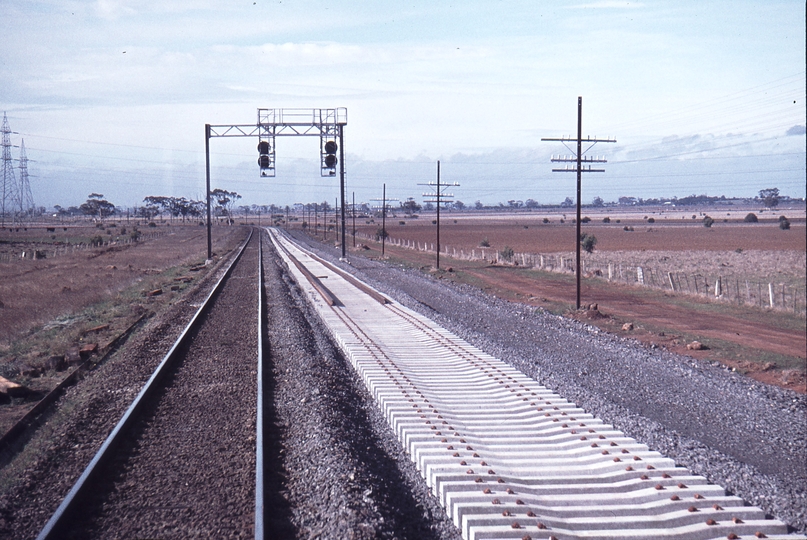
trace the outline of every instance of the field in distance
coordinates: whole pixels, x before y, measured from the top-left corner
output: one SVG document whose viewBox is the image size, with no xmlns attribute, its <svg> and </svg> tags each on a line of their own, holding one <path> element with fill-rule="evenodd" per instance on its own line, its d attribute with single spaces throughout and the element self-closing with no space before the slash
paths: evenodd
<svg viewBox="0 0 807 540">
<path fill-rule="evenodd" d="M 582 281 L 581 305 L 597 304 L 598 314 L 573 310 L 576 295 L 573 269 L 576 230 L 574 209 L 487 214 L 486 212 L 441 212 L 440 245 L 450 255 L 441 255 L 441 271 L 435 271 L 435 214 L 421 214 L 416 218 L 387 214 L 386 227 L 390 242 L 385 247 L 386 257 L 436 273 L 442 279 L 472 284 L 502 297 L 566 314 L 616 333 L 706 360 L 719 361 L 756 379 L 805 392 L 805 362 L 807 362 L 807 326 L 804 323 L 807 235 L 805 233 L 805 207 L 761 211 L 759 208 L 709 207 L 684 209 L 640 208 L 583 209 L 582 231 L 598 239 L 593 253 L 583 253 L 582 268 L 589 278 Z M 357 250 L 367 256 L 380 257 L 380 244 L 374 240 L 381 227 L 380 217 L 356 218 L 357 242 L 370 249 Z M 537 258 L 527 265 L 495 261 L 503 249 L 510 248 L 517 254 L 544 254 L 546 266 L 553 270 L 534 268 Z M 635 279 L 636 266 L 644 267 L 646 275 L 653 275 L 659 287 L 640 287 L 626 283 Z M 674 274 L 676 285 L 684 289 L 684 279 L 693 293 L 700 282 L 700 294 L 678 294 L 668 284 L 668 273 Z M 726 293 L 724 298 L 714 299 L 714 287 L 719 276 Z M 685 346 L 693 341 L 702 342 L 704 350 L 688 350 Z M 791 226 L 786 231 L 779 227 L 779 216 L 786 216 Z M 768 284 L 774 292 L 775 308 L 769 308 Z M 570 265 L 564 272 L 557 271 L 560 257 Z M 744 216 L 753 211 L 758 223 L 747 223 Z M 714 221 L 711 227 L 704 227 L 703 217 L 710 216 Z M 630 331 L 621 330 L 626 322 L 634 326 Z M 322 240 L 322 222 L 316 232 Z M 614 280 L 607 279 L 609 264 Z M 633 272 L 632 280 L 622 278 Z M 329 241 L 334 239 L 333 231 L 329 232 Z M 353 224 L 348 217 L 348 232 Z M 780 299 L 785 290 L 784 306 Z"/>
</svg>

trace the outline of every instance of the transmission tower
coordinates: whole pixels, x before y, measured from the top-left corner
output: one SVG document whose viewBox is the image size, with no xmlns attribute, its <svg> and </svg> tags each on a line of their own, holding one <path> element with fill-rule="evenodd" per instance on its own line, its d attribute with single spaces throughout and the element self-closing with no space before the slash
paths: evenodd
<svg viewBox="0 0 807 540">
<path fill-rule="evenodd" d="M 21 140 L 20 149 L 19 168 L 20 172 L 19 189 L 19 196 L 20 210 L 22 214 L 27 214 L 33 216 L 35 208 L 33 197 L 29 181 L 28 166 L 28 159 L 25 150 L 24 139 Z"/>
<path fill-rule="evenodd" d="M 16 209 L 20 206 L 19 201 L 19 193 L 14 172 L 11 154 L 11 147 L 10 136 L 11 132 L 5 111 L 2 126 L 2 165 L 3 169 L 2 178 L 2 200 L 0 203 L 0 224 L 5 227 L 5 218 L 7 212 L 11 212 L 12 216 L 16 216 Z"/>
</svg>

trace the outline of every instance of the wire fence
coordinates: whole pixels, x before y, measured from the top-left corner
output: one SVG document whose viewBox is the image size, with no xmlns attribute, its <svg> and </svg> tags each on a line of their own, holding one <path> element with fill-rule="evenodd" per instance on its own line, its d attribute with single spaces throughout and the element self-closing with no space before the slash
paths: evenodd
<svg viewBox="0 0 807 540">
<path fill-rule="evenodd" d="M 583 260 L 581 271 L 586 277 L 663 290 L 671 293 L 697 296 L 716 301 L 786 311 L 807 318 L 807 288 L 802 279 L 800 284 L 779 280 L 746 278 L 737 274 L 722 274 L 718 272 L 686 272 L 644 265 L 637 265 L 600 260 L 591 264 Z M 568 254 L 508 253 L 492 248 L 457 249 L 451 246 L 441 246 L 441 253 L 456 260 L 483 260 L 498 264 L 509 264 L 551 272 L 566 273 L 575 273 L 576 258 Z M 426 252 L 435 252 L 435 244 L 388 237 L 385 241 L 391 245 Z M 377 237 L 356 231 L 356 237 L 378 242 Z"/>
<path fill-rule="evenodd" d="M 103 248 L 111 246 L 119 246 L 139 243 L 148 240 L 156 238 L 164 234 L 163 232 L 154 232 L 152 233 L 142 233 L 137 239 L 129 238 L 92 243 L 93 242 L 80 242 L 67 245 L 49 246 L 45 245 L 33 248 L 28 248 L 17 251 L 12 251 L 0 253 L 0 263 L 10 263 L 23 260 L 38 260 L 52 258 L 89 250 Z"/>
</svg>

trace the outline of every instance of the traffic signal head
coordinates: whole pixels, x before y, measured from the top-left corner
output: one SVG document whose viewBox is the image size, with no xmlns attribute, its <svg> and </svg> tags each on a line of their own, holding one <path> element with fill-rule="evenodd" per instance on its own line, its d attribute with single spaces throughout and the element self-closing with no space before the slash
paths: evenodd
<svg viewBox="0 0 807 540">
<path fill-rule="evenodd" d="M 259 156 L 258 161 L 259 167 L 262 169 L 268 169 L 270 166 L 270 158 L 268 154 L 263 154 Z"/>
<path fill-rule="evenodd" d="M 335 141 L 327 141 L 324 146 L 325 153 L 329 155 L 334 155 L 337 151 L 338 147 Z"/>
<path fill-rule="evenodd" d="M 265 155 L 269 154 L 270 148 L 269 142 L 265 141 L 259 141 L 257 149 L 258 147 L 259 154 L 264 155 Z"/>
</svg>

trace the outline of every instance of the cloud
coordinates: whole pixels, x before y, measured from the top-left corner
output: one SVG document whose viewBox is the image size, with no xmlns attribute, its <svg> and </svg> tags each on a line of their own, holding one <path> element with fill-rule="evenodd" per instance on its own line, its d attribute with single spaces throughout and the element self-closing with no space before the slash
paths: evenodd
<svg viewBox="0 0 807 540">
<path fill-rule="evenodd" d="M 616 9 L 639 8 L 644 7 L 644 4 L 637 2 L 632 2 L 612 0 L 604 0 L 583 4 L 573 5 L 575 6 L 569 6 L 570 9 Z"/>
<path fill-rule="evenodd" d="M 807 126 L 803 125 L 796 125 L 789 128 L 786 132 L 786 136 L 794 136 L 803 135 L 807 134 Z"/>
<path fill-rule="evenodd" d="M 125 15 L 132 15 L 136 14 L 136 11 L 130 7 L 126 6 L 122 0 L 98 0 L 95 5 L 95 11 L 100 18 L 107 20 L 114 20 Z"/>
</svg>

